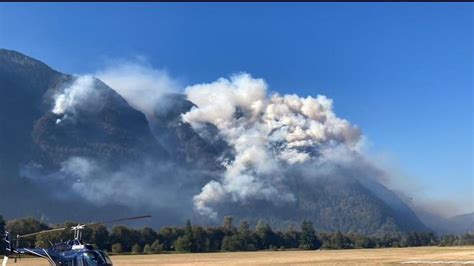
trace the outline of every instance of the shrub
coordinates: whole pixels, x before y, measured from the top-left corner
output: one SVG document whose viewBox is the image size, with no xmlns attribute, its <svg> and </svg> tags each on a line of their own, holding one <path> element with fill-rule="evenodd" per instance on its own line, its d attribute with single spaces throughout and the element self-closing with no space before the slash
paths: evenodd
<svg viewBox="0 0 474 266">
<path fill-rule="evenodd" d="M 122 244 L 118 243 L 114 244 L 113 244 L 111 249 L 113 253 L 122 253 L 123 251 L 123 249 Z"/>
</svg>

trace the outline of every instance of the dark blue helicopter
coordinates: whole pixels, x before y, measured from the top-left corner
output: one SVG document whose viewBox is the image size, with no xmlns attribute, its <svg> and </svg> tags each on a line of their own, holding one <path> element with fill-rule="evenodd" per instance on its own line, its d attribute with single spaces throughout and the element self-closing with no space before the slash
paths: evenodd
<svg viewBox="0 0 474 266">
<path fill-rule="evenodd" d="M 5 234 L 6 250 L 6 254 L 3 260 L 2 266 L 6 266 L 10 257 L 15 257 L 15 263 L 19 255 L 25 254 L 46 259 L 53 266 L 112 266 L 112 262 L 111 260 L 105 251 L 95 249 L 91 244 L 87 244 L 82 241 L 82 232 L 85 227 L 108 223 L 146 218 L 152 217 L 146 214 L 146 216 L 142 216 L 119 219 L 88 224 L 82 224 L 68 228 L 59 228 L 37 232 L 25 235 L 16 235 L 16 245 L 13 246 L 10 239 L 10 235 L 7 231 Z M 40 234 L 44 234 L 69 229 L 74 231 L 74 240 L 72 240 L 56 244 L 48 248 L 19 248 L 19 239 L 34 236 Z"/>
</svg>

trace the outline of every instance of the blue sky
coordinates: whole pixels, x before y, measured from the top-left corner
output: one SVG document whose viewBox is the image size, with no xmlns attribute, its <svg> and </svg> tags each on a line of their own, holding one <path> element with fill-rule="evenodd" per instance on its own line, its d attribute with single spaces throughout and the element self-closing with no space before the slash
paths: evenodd
<svg viewBox="0 0 474 266">
<path fill-rule="evenodd" d="M 139 3 L 27 4 L 0 4 L 0 47 L 19 51 L 43 61 L 60 71 L 68 73 L 84 73 L 98 71 L 108 60 L 143 56 L 155 67 L 165 69 L 185 84 L 208 82 L 235 72 L 245 71 L 268 82 L 272 90 L 284 93 L 295 93 L 301 96 L 323 94 L 334 99 L 337 114 L 359 126 L 367 137 L 374 157 L 390 158 L 390 164 L 408 180 L 407 184 L 417 184 L 422 189 L 419 193 L 430 199 L 448 199 L 457 203 L 464 212 L 474 208 L 473 62 L 474 5 L 470 3 L 307 3 L 243 4 L 239 3 L 215 4 L 206 3 L 180 4 Z"/>
</svg>

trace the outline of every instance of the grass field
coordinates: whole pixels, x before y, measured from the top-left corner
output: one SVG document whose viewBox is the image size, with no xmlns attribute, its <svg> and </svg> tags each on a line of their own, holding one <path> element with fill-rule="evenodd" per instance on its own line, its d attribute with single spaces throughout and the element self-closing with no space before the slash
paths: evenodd
<svg viewBox="0 0 474 266">
<path fill-rule="evenodd" d="M 466 247 L 429 247 L 407 248 L 366 249 L 348 250 L 299 251 L 274 251 L 252 252 L 218 253 L 182 254 L 135 255 L 123 256 L 111 256 L 115 266 L 148 265 L 249 265 L 296 265 L 335 264 L 356 264 L 363 265 L 370 264 L 374 265 L 379 264 L 406 264 L 411 265 L 434 264 L 455 264 L 459 265 L 470 264 L 474 265 L 474 246 Z M 35 266 L 48 265 L 46 262 L 36 259 L 23 259 L 15 265 L 21 266 Z"/>
</svg>

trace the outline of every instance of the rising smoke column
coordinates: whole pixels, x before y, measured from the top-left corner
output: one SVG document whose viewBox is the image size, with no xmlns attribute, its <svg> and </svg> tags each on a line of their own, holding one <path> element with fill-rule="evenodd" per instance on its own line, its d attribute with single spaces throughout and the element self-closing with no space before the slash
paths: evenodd
<svg viewBox="0 0 474 266">
<path fill-rule="evenodd" d="M 155 110 L 162 100 L 162 96 L 166 93 L 175 93 L 180 91 L 180 86 L 178 81 L 169 76 L 167 72 L 163 70 L 153 68 L 146 64 L 135 62 L 121 62 L 120 64 L 112 65 L 96 73 L 98 78 L 107 84 L 123 97 L 131 106 L 149 116 L 153 114 Z"/>
<path fill-rule="evenodd" d="M 320 95 L 315 98 L 310 96 L 303 98 L 296 95 L 281 95 L 269 92 L 265 80 L 252 78 L 249 74 L 237 74 L 228 79 L 222 78 L 212 83 L 195 85 L 185 88 L 188 99 L 198 106 L 181 116 L 184 121 L 190 123 L 197 133 L 206 122 L 217 127 L 224 138 L 236 150 L 235 159 L 223 163 L 226 170 L 221 179 L 211 181 L 203 187 L 201 193 L 194 197 L 195 208 L 200 214 L 215 218 L 218 214 L 211 206 L 226 200 L 237 202 L 255 199 L 290 202 L 296 200 L 285 184 L 284 169 L 290 166 L 333 159 L 335 150 L 339 151 L 357 152 L 361 144 L 361 132 L 347 121 L 337 117 L 333 111 L 332 100 Z"/>
<path fill-rule="evenodd" d="M 62 119 L 58 119 L 55 123 L 59 123 L 63 120 L 69 118 L 68 114 L 73 116 L 77 111 L 78 109 L 82 109 L 86 108 L 91 109 L 97 109 L 100 104 L 99 98 L 101 93 L 95 87 L 98 81 L 92 76 L 88 75 L 78 77 L 67 87 L 60 93 L 59 93 L 54 96 L 54 104 L 52 112 L 57 115 L 62 116 Z"/>
</svg>

